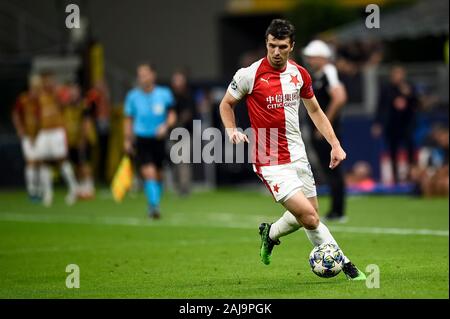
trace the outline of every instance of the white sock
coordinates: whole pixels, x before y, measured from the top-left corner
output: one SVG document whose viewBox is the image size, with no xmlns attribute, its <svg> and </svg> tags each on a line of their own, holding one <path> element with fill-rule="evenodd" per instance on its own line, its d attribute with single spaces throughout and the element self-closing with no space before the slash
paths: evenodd
<svg viewBox="0 0 450 319">
<path fill-rule="evenodd" d="M 75 176 L 71 165 L 68 161 L 64 161 L 61 166 L 61 172 L 64 179 L 68 186 L 70 194 L 76 192 L 77 188 L 77 184 Z"/>
<path fill-rule="evenodd" d="M 80 191 L 84 194 L 93 194 L 95 191 L 94 182 L 92 178 L 88 177 L 86 177 L 80 182 L 78 186 Z"/>
<path fill-rule="evenodd" d="M 36 167 L 31 165 L 26 165 L 25 170 L 25 176 L 27 192 L 28 192 L 30 196 L 34 196 L 38 195 L 38 181 L 37 183 L 38 177 L 38 173 L 39 173 Z"/>
<path fill-rule="evenodd" d="M 88 187 L 86 179 L 84 179 L 80 181 L 78 186 L 81 193 L 85 194 L 88 193 Z"/>
<path fill-rule="evenodd" d="M 91 177 L 87 177 L 85 180 L 85 191 L 87 191 L 89 193 L 93 193 L 95 192 L 95 188 L 93 179 Z"/>
<path fill-rule="evenodd" d="M 301 226 L 298 222 L 294 215 L 290 212 L 286 211 L 281 218 L 271 225 L 269 236 L 272 240 L 276 240 L 293 232 L 299 229 Z"/>
<path fill-rule="evenodd" d="M 314 230 L 309 230 L 305 228 L 305 231 L 308 238 L 314 246 L 318 246 L 324 243 L 332 243 L 338 246 L 339 248 L 339 246 L 333 237 L 329 230 L 327 226 L 320 222 L 319 226 Z M 344 263 L 350 262 L 349 261 L 349 259 L 344 255 Z"/>
<path fill-rule="evenodd" d="M 51 194 L 53 193 L 52 182 L 52 175 L 51 168 L 47 165 L 41 165 L 39 172 L 40 172 L 40 182 L 42 189 L 43 195 L 47 194 Z"/>
</svg>

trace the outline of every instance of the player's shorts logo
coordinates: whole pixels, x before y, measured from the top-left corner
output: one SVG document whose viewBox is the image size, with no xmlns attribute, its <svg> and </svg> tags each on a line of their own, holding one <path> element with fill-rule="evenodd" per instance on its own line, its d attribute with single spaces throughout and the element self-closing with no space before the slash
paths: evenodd
<svg viewBox="0 0 450 319">
<path fill-rule="evenodd" d="M 274 191 L 277 193 L 279 193 L 279 185 L 277 184 L 276 183 L 273 187 Z"/>
</svg>

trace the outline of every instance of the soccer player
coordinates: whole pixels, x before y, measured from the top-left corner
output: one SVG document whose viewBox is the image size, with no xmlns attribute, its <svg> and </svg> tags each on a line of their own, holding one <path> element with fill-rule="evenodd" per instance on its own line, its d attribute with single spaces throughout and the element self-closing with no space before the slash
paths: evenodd
<svg viewBox="0 0 450 319">
<path fill-rule="evenodd" d="M 156 219 L 160 219 L 160 203 L 163 191 L 163 163 L 165 155 L 165 139 L 171 127 L 175 125 L 177 119 L 175 111 L 173 108 L 175 103 L 174 98 L 170 89 L 156 84 L 156 73 L 154 67 L 147 63 L 138 66 L 137 71 L 137 75 L 139 87 L 132 90 L 128 93 L 125 103 L 125 110 L 124 131 L 125 135 L 124 146 L 126 154 L 135 154 L 144 182 L 144 189 L 148 204 L 148 213 L 150 218 Z"/>
<path fill-rule="evenodd" d="M 107 182 L 106 169 L 108 161 L 107 159 L 108 151 L 108 144 L 110 136 L 110 130 L 111 104 L 109 88 L 105 80 L 101 79 L 96 81 L 86 94 L 86 101 L 87 107 L 90 111 L 91 121 L 94 121 L 94 126 L 96 133 L 98 153 L 99 157 L 97 174 L 99 174 L 100 182 Z"/>
<path fill-rule="evenodd" d="M 62 108 L 57 99 L 53 74 L 45 71 L 41 75 L 43 87 L 39 100 L 40 115 L 39 120 L 40 129 L 36 139 L 36 147 L 39 159 L 43 163 L 40 167 L 40 178 L 43 191 L 43 202 L 45 206 L 51 206 L 53 199 L 53 192 L 52 173 L 51 166 L 56 163 L 59 167 L 62 175 L 68 187 L 68 193 L 65 199 L 67 204 L 71 205 L 75 203 L 77 198 L 77 182 L 71 165 L 68 159 L 68 150 L 67 139 Z"/>
<path fill-rule="evenodd" d="M 321 109 L 314 95 L 311 77 L 305 69 L 288 58 L 293 49 L 295 30 L 293 25 L 286 20 L 276 19 L 271 22 L 266 32 L 266 40 L 267 56 L 247 67 L 237 71 L 220 105 L 220 114 L 230 141 L 234 143 L 249 142 L 248 137 L 236 128 L 234 109 L 239 100 L 246 97 L 251 126 L 255 135 L 254 156 L 254 170 L 272 194 L 275 200 L 283 205 L 287 210 L 279 220 L 272 224 L 262 223 L 259 228 L 261 239 L 260 255 L 263 263 L 267 265 L 271 263 L 271 257 L 274 246 L 280 244 L 279 238 L 304 227 L 308 238 L 315 247 L 323 243 L 336 243 L 328 228 L 320 221 L 318 213 L 318 204 L 315 185 L 299 127 L 298 109 L 302 100 L 314 124 L 331 146 L 329 168 L 334 169 L 347 157 L 339 142 L 328 119 Z M 349 280 L 365 280 L 365 275 L 345 256 L 343 270 Z"/>
<path fill-rule="evenodd" d="M 68 87 L 68 98 L 67 102 L 64 106 L 64 110 L 65 125 L 67 136 L 68 151 L 70 160 L 75 167 L 77 178 L 78 176 L 78 198 L 83 199 L 92 199 L 95 195 L 95 186 L 90 161 L 91 150 L 95 143 L 95 130 L 92 111 L 84 100 L 81 95 L 81 90 L 78 84 L 70 84 Z"/>
<path fill-rule="evenodd" d="M 343 84 L 339 81 L 337 69 L 330 61 L 332 57 L 332 52 L 325 42 L 318 40 L 313 40 L 305 47 L 303 51 L 307 63 L 311 70 L 313 89 L 317 100 L 329 120 L 338 139 L 340 139 L 340 119 L 341 109 L 344 105 L 347 99 L 346 89 Z M 331 170 L 328 166 L 330 146 L 317 129 L 312 129 L 313 133 L 311 137 L 312 144 L 319 159 L 320 166 L 327 178 L 327 182 L 330 187 L 331 203 L 331 208 L 326 216 L 326 220 L 343 222 L 346 220 L 345 215 L 345 184 L 343 172 L 339 166 Z M 315 128 L 310 119 L 308 123 L 310 127 Z"/>
<path fill-rule="evenodd" d="M 12 119 L 17 133 L 20 138 L 23 152 L 26 164 L 25 167 L 25 179 L 27 191 L 29 196 L 32 201 L 40 201 L 39 176 L 39 161 L 35 143 L 37 134 L 39 129 L 39 106 L 38 99 L 42 86 L 39 76 L 34 75 L 30 77 L 29 86 L 29 90 L 19 95 L 14 106 L 12 113 Z"/>
</svg>

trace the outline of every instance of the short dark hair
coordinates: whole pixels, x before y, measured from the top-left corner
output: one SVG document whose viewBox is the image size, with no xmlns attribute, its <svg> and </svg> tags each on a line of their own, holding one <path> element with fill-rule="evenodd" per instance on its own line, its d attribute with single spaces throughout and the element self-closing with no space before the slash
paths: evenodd
<svg viewBox="0 0 450 319">
<path fill-rule="evenodd" d="M 143 62 L 142 62 L 137 65 L 137 69 L 141 68 L 142 67 L 148 67 L 151 71 L 156 72 L 155 66 L 151 62 L 145 61 Z"/>
<path fill-rule="evenodd" d="M 290 39 L 291 43 L 295 42 L 295 28 L 292 23 L 287 20 L 281 19 L 273 19 L 270 24 L 266 31 L 266 32 L 265 36 L 267 41 L 269 34 L 273 36 L 275 38 L 279 40 L 282 40 L 288 38 Z"/>
</svg>

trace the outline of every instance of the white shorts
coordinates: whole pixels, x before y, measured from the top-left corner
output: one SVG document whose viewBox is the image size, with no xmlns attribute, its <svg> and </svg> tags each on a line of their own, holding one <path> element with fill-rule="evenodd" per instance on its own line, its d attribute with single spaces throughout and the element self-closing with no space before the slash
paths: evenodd
<svg viewBox="0 0 450 319">
<path fill-rule="evenodd" d="M 294 195 L 298 191 L 302 191 L 304 195 L 308 198 L 316 197 L 317 195 L 314 177 L 313 176 L 310 165 L 307 159 L 299 159 L 297 161 L 281 165 L 265 166 L 259 166 L 253 165 L 254 171 L 267 187 L 277 202 L 284 202 Z"/>
<path fill-rule="evenodd" d="M 22 150 L 26 161 L 34 161 L 38 160 L 38 154 L 36 146 L 36 140 L 32 143 L 30 138 L 28 137 L 24 137 L 21 142 Z"/>
<path fill-rule="evenodd" d="M 66 133 L 64 128 L 56 128 L 54 129 L 49 129 L 41 130 L 38 134 L 35 144 L 39 160 L 54 160 L 63 159 L 67 157 L 68 151 Z"/>
</svg>

